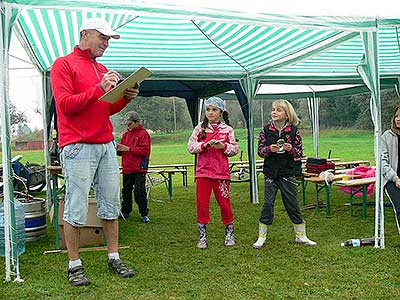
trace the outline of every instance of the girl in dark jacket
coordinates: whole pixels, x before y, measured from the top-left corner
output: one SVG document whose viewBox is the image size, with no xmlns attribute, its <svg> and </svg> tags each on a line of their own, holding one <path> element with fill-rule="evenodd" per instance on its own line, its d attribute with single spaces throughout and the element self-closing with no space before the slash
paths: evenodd
<svg viewBox="0 0 400 300">
<path fill-rule="evenodd" d="M 305 229 L 305 223 L 302 217 L 297 197 L 297 181 L 295 177 L 296 161 L 301 160 L 302 152 L 302 140 L 297 126 L 298 122 L 298 118 L 291 104 L 285 100 L 279 100 L 272 103 L 271 121 L 264 128 L 259 135 L 258 153 L 260 157 L 264 158 L 263 172 L 265 177 L 264 194 L 264 204 L 262 208 L 259 223 L 259 237 L 252 247 L 259 250 L 265 243 L 267 232 L 267 226 L 272 224 L 274 215 L 274 206 L 278 188 L 281 192 L 282 198 L 284 205 L 289 217 L 294 225 L 296 235 L 295 242 L 309 245 L 317 245 L 307 237 Z"/>
</svg>

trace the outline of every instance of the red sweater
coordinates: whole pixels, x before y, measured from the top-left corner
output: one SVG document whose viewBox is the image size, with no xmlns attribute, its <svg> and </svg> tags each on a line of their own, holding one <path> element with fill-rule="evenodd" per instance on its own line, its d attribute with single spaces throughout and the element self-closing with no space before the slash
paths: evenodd
<svg viewBox="0 0 400 300">
<path fill-rule="evenodd" d="M 143 126 L 139 125 L 131 130 L 124 133 L 121 140 L 121 144 L 130 147 L 129 151 L 122 151 L 122 170 L 124 174 L 129 174 L 135 172 L 147 172 L 149 158 L 150 154 L 151 142 L 149 134 Z"/>
<path fill-rule="evenodd" d="M 129 102 L 122 98 L 113 104 L 97 99 L 105 93 L 99 85 L 104 74 L 108 71 L 104 65 L 91 58 L 89 49 L 83 50 L 76 46 L 73 52 L 63 57 L 58 58 L 53 64 L 50 76 L 52 89 L 56 104 L 56 108 L 58 119 L 59 145 L 60 148 L 73 143 L 106 143 L 112 141 L 114 138 L 112 133 L 113 129 L 109 116 L 118 112 L 124 108 Z"/>
</svg>

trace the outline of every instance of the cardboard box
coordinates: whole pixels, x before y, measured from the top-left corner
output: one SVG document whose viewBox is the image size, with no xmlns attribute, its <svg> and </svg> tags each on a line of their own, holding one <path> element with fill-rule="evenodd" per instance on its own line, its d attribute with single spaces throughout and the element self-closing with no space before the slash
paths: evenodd
<svg viewBox="0 0 400 300">
<path fill-rule="evenodd" d="M 101 221 L 97 216 L 97 207 L 96 200 L 93 196 L 89 196 L 88 213 L 87 218 L 87 222 L 84 227 L 94 227 L 99 228 L 97 227 L 102 227 Z M 61 226 L 63 223 L 64 201 L 65 200 L 59 200 L 58 205 L 59 203 L 58 210 L 58 221 Z"/>
<path fill-rule="evenodd" d="M 79 247 L 88 246 L 105 246 L 103 229 L 102 228 L 90 227 L 80 227 L 80 232 Z M 66 247 L 64 235 L 64 229 L 62 225 L 59 226 L 60 235 L 61 239 L 60 244 L 61 249 L 66 249 Z"/>
</svg>

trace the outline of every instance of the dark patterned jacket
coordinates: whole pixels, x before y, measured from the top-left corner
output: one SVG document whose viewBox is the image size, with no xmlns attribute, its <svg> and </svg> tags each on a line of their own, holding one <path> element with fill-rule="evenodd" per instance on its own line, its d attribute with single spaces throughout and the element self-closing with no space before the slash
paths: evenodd
<svg viewBox="0 0 400 300">
<path fill-rule="evenodd" d="M 259 136 L 258 149 L 258 153 L 260 157 L 264 158 L 263 172 L 265 176 L 274 179 L 293 176 L 297 175 L 296 170 L 300 161 L 296 162 L 294 158 L 301 158 L 303 153 L 302 140 L 298 128 L 291 124 L 287 123 L 281 131 L 280 131 L 275 127 L 272 121 L 264 127 Z M 271 152 L 269 145 L 277 143 L 278 139 L 284 139 L 285 143 L 289 143 L 293 146 L 291 152 L 279 153 Z"/>
</svg>

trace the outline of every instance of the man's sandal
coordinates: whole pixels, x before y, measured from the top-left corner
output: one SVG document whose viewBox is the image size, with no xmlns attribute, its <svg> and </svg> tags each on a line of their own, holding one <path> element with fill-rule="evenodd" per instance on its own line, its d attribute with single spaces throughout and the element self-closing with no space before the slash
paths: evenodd
<svg viewBox="0 0 400 300">
<path fill-rule="evenodd" d="M 133 270 L 129 268 L 119 259 L 109 259 L 108 262 L 108 266 L 110 270 L 124 278 L 131 277 L 135 276 Z"/>
<path fill-rule="evenodd" d="M 68 279 L 70 284 L 74 286 L 86 286 L 90 284 L 90 282 L 85 273 L 83 266 L 77 266 L 70 269 L 68 269 Z"/>
</svg>

